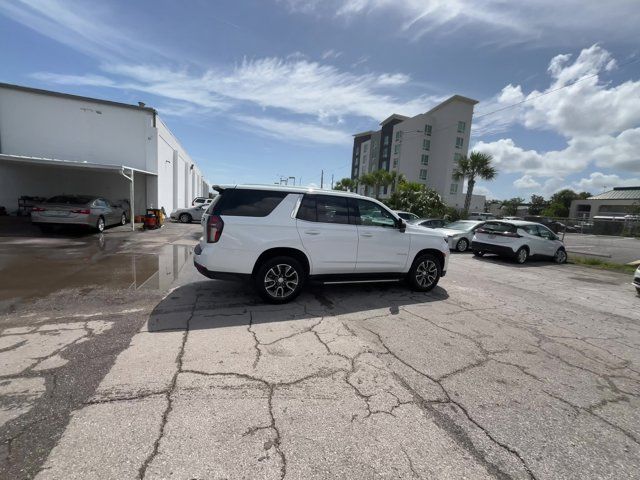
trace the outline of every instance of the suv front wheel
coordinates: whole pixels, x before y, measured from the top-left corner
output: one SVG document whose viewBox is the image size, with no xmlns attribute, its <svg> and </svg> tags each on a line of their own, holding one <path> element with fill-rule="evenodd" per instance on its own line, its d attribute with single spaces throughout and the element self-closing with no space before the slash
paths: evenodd
<svg viewBox="0 0 640 480">
<path fill-rule="evenodd" d="M 291 257 L 281 256 L 266 260 L 258 269 L 254 277 L 254 284 L 257 291 L 263 299 L 270 303 L 279 304 L 289 302 L 299 295 L 306 278 L 306 273 L 299 261 Z"/>
<path fill-rule="evenodd" d="M 433 289 L 437 284 L 441 275 L 441 269 L 439 260 L 433 254 L 422 254 L 415 259 L 408 275 L 408 281 L 413 290 L 427 292 Z"/>
</svg>

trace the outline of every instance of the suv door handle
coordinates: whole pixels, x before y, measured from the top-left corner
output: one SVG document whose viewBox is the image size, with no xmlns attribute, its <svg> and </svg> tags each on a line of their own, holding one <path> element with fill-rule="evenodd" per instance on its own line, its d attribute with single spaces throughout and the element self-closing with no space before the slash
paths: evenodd
<svg viewBox="0 0 640 480">
<path fill-rule="evenodd" d="M 320 233 L 320 231 L 314 230 L 306 230 L 304 233 L 308 235 L 319 235 Z"/>
<path fill-rule="evenodd" d="M 373 237 L 373 234 L 371 233 L 362 233 L 361 236 L 364 237 Z"/>
</svg>

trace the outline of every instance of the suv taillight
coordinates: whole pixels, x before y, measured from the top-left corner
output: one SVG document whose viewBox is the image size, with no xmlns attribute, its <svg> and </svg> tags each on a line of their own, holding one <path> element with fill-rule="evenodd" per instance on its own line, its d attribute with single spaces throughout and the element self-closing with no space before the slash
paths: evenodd
<svg viewBox="0 0 640 480">
<path fill-rule="evenodd" d="M 216 215 L 210 215 L 207 220 L 207 243 L 215 243 L 219 240 L 223 230 L 224 223 L 220 216 Z"/>
<path fill-rule="evenodd" d="M 45 208 L 39 207 L 33 207 L 32 210 L 34 212 L 41 212 L 46 210 Z"/>
</svg>

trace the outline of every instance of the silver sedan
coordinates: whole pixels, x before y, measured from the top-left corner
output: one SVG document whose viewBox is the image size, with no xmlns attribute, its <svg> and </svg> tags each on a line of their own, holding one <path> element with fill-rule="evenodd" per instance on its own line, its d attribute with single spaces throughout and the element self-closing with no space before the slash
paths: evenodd
<svg viewBox="0 0 640 480">
<path fill-rule="evenodd" d="M 32 208 L 31 217 L 32 223 L 38 226 L 44 231 L 54 226 L 67 225 L 74 225 L 87 226 L 101 232 L 109 225 L 124 225 L 127 221 L 127 210 L 124 206 L 113 203 L 104 198 L 100 197 L 77 195 L 58 195 L 50 198 L 44 202 L 36 205 Z"/>
<path fill-rule="evenodd" d="M 191 207 L 186 208 L 178 209 L 174 211 L 170 214 L 170 218 L 175 221 L 178 221 L 182 223 L 191 223 L 192 221 L 196 221 L 201 222 L 202 217 L 209 205 L 199 205 Z"/>
<path fill-rule="evenodd" d="M 447 240 L 450 249 L 462 252 L 466 251 L 470 247 L 472 239 L 475 233 L 476 229 L 483 225 L 485 221 L 464 220 L 460 220 L 449 224 L 444 227 L 435 229 L 443 234 Z"/>
</svg>

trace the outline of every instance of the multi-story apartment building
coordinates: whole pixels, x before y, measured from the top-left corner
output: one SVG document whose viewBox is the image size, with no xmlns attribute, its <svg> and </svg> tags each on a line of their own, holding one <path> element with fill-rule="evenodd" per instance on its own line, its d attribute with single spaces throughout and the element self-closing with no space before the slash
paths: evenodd
<svg viewBox="0 0 640 480">
<path fill-rule="evenodd" d="M 364 174 L 379 170 L 395 171 L 404 175 L 408 181 L 420 183 L 437 191 L 448 205 L 459 208 L 464 206 L 463 180 L 454 180 L 452 176 L 459 155 L 467 155 L 469 143 L 473 109 L 477 101 L 463 96 L 455 95 L 425 113 L 410 117 L 393 114 L 380 123 L 380 130 L 363 132 L 354 135 L 351 178 L 358 179 Z M 483 211 L 485 198 L 474 194 L 470 210 Z M 360 184 L 358 192 L 365 195 L 376 195 L 370 188 Z M 383 199 L 391 194 L 389 187 L 383 187 L 377 195 Z"/>
</svg>

